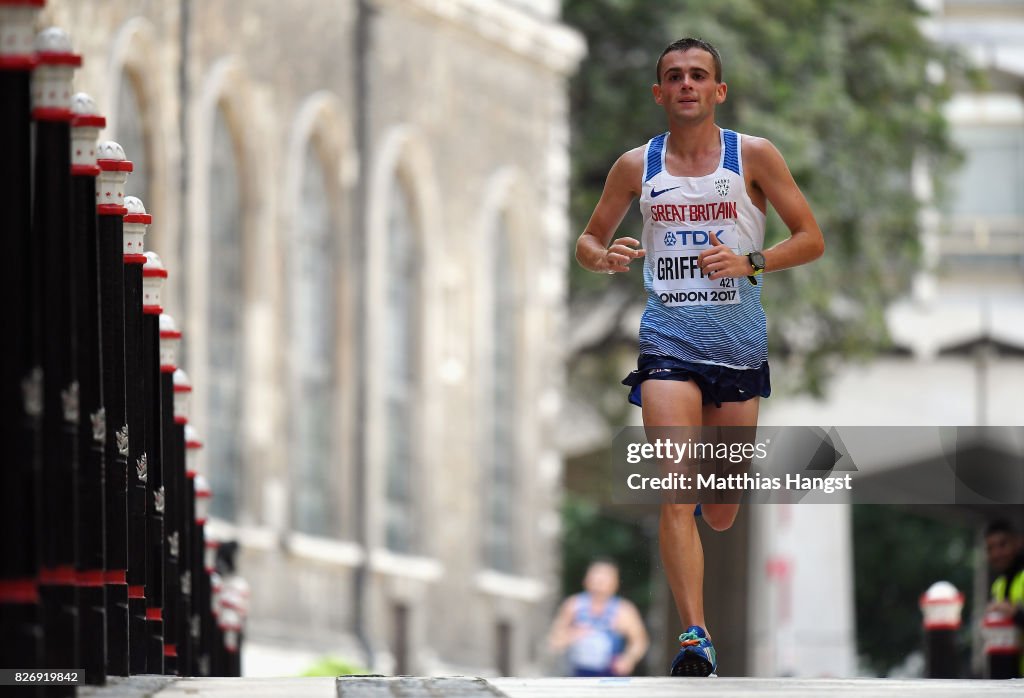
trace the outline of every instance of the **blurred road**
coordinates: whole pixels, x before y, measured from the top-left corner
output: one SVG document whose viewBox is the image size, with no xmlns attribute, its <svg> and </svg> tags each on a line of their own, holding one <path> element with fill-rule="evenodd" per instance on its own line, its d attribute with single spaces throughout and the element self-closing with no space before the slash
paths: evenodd
<svg viewBox="0 0 1024 698">
<path fill-rule="evenodd" d="M 1024 681 L 938 680 L 738 678 L 682 679 L 651 677 L 604 679 L 549 678 L 513 678 L 483 679 L 464 677 L 423 678 L 413 677 L 271 678 L 198 678 L 177 679 L 150 676 L 138 676 L 125 679 L 112 679 L 110 685 L 100 688 L 80 687 L 79 696 L 97 698 L 266 698 L 274 697 L 301 698 L 676 698 L 682 696 L 827 696 L 831 698 L 873 698 L 881 696 L 976 697 L 1024 695 Z"/>
</svg>

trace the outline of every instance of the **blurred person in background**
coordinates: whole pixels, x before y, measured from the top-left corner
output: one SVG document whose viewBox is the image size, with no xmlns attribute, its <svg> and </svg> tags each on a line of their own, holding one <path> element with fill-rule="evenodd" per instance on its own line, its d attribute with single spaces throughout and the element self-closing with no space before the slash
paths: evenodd
<svg viewBox="0 0 1024 698">
<path fill-rule="evenodd" d="M 759 399 L 770 395 L 766 318 L 761 303 L 762 273 L 775 272 L 811 262 L 824 254 L 824 239 L 813 214 L 781 154 L 770 141 L 718 127 L 715 108 L 727 99 L 721 57 L 711 43 L 688 37 L 666 47 L 656 64 L 657 83 L 652 86 L 654 101 L 665 111 L 669 130 L 625 153 L 611 166 L 601 198 L 576 246 L 576 259 L 584 268 L 597 273 L 626 273 L 632 260 L 644 257 L 644 286 L 649 296 L 640 327 L 638 368 L 621 382 L 630 387 L 629 402 L 641 407 L 648 437 L 662 427 L 757 427 Z M 674 676 L 707 676 L 716 673 L 719 659 L 706 625 L 703 602 L 704 552 L 695 521 L 696 504 L 667 502 L 661 506 L 659 538 L 661 557 L 684 631 L 679 637 L 680 649 L 669 671 Z M 739 501 L 702 503 L 700 514 L 715 531 L 730 529 L 738 513 Z M 639 199 L 643 218 L 642 243 L 632 237 L 612 238 L 635 199 Z M 768 249 L 764 248 L 767 207 L 771 203 L 791 235 Z"/>
<path fill-rule="evenodd" d="M 1019 633 L 1024 632 L 1024 546 L 1020 536 L 1008 521 L 1000 519 L 990 522 L 985 531 L 986 556 L 990 570 L 996 576 L 990 588 L 990 602 L 986 609 L 987 613 L 996 613 L 1012 619 Z M 1017 671 L 1017 678 L 1024 677 L 1024 656 Z"/>
<path fill-rule="evenodd" d="M 619 570 L 615 563 L 606 559 L 597 559 L 589 565 L 583 581 L 584 592 L 571 596 L 563 602 L 552 625 L 549 637 L 549 645 L 553 652 L 566 652 L 573 676 L 629 676 L 649 647 L 648 636 L 641 617 L 634 604 L 616 595 L 619 584 Z"/>
</svg>

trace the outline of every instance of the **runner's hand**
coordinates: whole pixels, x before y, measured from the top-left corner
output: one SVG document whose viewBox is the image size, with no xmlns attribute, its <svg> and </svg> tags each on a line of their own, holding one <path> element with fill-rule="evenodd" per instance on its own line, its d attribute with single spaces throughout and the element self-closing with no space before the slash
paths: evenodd
<svg viewBox="0 0 1024 698">
<path fill-rule="evenodd" d="M 627 676 L 631 675 L 635 668 L 636 663 L 637 662 L 623 654 L 616 657 L 613 661 L 611 668 L 614 675 L 619 676 Z"/>
<path fill-rule="evenodd" d="M 631 237 L 617 238 L 606 251 L 603 260 L 602 271 L 610 274 L 619 272 L 624 273 L 630 271 L 628 266 L 633 259 L 645 256 L 645 250 L 641 249 L 639 241 Z"/>
<path fill-rule="evenodd" d="M 744 255 L 738 255 L 729 247 L 720 241 L 715 233 L 711 232 L 710 237 L 713 247 L 704 251 L 699 255 L 698 262 L 703 274 L 710 279 L 735 278 L 749 276 L 753 271 L 748 258 Z"/>
</svg>

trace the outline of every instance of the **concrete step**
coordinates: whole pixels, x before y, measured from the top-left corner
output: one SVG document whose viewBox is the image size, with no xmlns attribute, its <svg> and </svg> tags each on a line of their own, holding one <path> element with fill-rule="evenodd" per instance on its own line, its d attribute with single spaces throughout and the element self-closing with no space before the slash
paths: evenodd
<svg viewBox="0 0 1024 698">
<path fill-rule="evenodd" d="M 755 696 L 853 698 L 928 696 L 933 698 L 1024 696 L 1024 679 L 1008 681 L 955 680 L 824 679 L 764 678 L 680 678 L 658 677 L 614 678 L 507 678 L 485 679 L 465 677 L 213 678 L 170 679 L 165 677 L 138 676 L 111 680 L 109 685 L 101 688 L 81 687 L 78 694 L 84 698 L 304 698 L 677 698 L 684 696 Z"/>
</svg>

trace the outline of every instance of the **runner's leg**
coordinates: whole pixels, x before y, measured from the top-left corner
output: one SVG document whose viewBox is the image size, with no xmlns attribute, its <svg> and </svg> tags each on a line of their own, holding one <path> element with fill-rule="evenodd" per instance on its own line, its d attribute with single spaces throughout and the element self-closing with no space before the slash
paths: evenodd
<svg viewBox="0 0 1024 698">
<path fill-rule="evenodd" d="M 694 516 L 695 503 L 681 504 L 666 504 L 661 507 L 659 541 L 662 561 L 683 628 L 693 625 L 704 627 L 703 594 L 704 556 Z M 641 384 L 644 426 L 649 430 L 664 427 L 700 426 L 702 393 L 694 381 L 646 380 Z"/>
<path fill-rule="evenodd" d="M 727 402 L 718 407 L 713 404 L 704 406 L 702 417 L 704 426 L 750 427 L 750 435 L 743 434 L 743 438 L 752 440 L 756 431 L 760 398 L 755 398 L 741 402 Z M 715 531 L 723 531 L 731 527 L 738 513 L 739 503 L 703 503 L 702 508 L 702 517 Z"/>
</svg>

